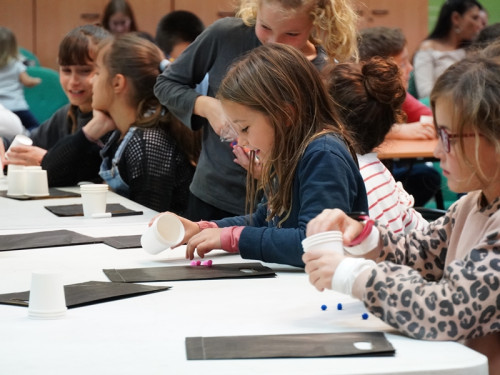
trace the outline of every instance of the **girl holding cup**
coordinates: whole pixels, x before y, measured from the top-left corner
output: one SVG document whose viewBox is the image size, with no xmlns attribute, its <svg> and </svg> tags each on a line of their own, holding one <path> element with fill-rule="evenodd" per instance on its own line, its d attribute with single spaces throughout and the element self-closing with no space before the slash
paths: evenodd
<svg viewBox="0 0 500 375">
<path fill-rule="evenodd" d="M 440 141 L 434 152 L 448 181 L 449 188 L 458 193 L 468 193 L 453 204 L 443 217 L 433 222 L 424 230 L 414 230 L 406 234 L 396 234 L 386 227 L 377 223 L 372 229 L 370 223 L 364 224 L 351 219 L 341 210 L 326 210 L 308 223 L 307 236 L 329 230 L 342 230 L 346 251 L 358 257 L 335 254 L 306 253 L 303 257 L 310 282 L 319 290 L 332 289 L 357 297 L 364 302 L 368 310 L 405 334 L 419 339 L 460 341 L 487 356 L 491 374 L 500 374 L 500 306 L 499 302 L 500 268 L 500 210 L 500 112 L 498 105 L 500 98 L 500 65 L 497 60 L 482 56 L 468 57 L 453 65 L 438 78 L 431 94 L 431 105 Z M 361 243 L 354 247 L 347 246 L 354 240 Z M 472 96 L 464 96 L 463 92 L 472 92 Z"/>
<path fill-rule="evenodd" d="M 231 68 L 221 83 L 217 96 L 229 124 L 226 133 L 238 139 L 238 144 L 249 149 L 253 161 L 257 155 L 263 165 L 258 187 L 250 174 L 247 175 L 247 207 L 248 215 L 225 218 L 221 220 L 194 222 L 181 217 L 185 230 L 183 244 L 187 242 L 186 257 L 193 260 L 195 251 L 201 257 L 215 248 L 233 252 L 239 252 L 243 258 L 254 259 L 302 267 L 302 246 L 307 222 L 326 208 L 340 208 L 346 211 L 367 211 L 366 191 L 352 152 L 350 137 L 339 120 L 325 87 L 316 68 L 298 49 L 287 45 L 270 43 L 256 48 Z M 258 188 L 262 189 L 264 196 L 254 211 Z"/>
</svg>

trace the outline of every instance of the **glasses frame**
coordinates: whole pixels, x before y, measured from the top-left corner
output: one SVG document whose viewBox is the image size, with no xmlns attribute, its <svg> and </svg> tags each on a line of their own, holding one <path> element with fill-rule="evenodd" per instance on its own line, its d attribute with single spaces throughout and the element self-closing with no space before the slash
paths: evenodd
<svg viewBox="0 0 500 375">
<path fill-rule="evenodd" d="M 454 133 L 449 133 L 447 129 L 444 127 L 437 127 L 437 133 L 443 146 L 445 152 L 448 153 L 451 151 L 450 139 L 459 138 L 474 137 L 477 135 L 474 133 L 466 133 L 462 134 Z"/>
</svg>

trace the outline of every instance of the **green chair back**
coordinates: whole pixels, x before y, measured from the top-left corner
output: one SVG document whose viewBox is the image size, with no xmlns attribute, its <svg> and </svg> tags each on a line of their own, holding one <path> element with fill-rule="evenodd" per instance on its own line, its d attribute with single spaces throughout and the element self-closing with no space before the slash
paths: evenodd
<svg viewBox="0 0 500 375">
<path fill-rule="evenodd" d="M 26 65 L 31 66 L 40 66 L 40 63 L 38 58 L 35 54 L 28 50 L 24 48 L 20 47 L 19 49 L 19 53 L 23 56 L 24 56 L 26 60 L 28 60 L 29 63 Z"/>
<path fill-rule="evenodd" d="M 32 66 L 27 68 L 27 72 L 30 76 L 42 78 L 42 82 L 38 85 L 30 88 L 25 87 L 24 90 L 25 97 L 28 103 L 30 110 L 39 122 L 41 123 L 50 118 L 55 111 L 69 102 L 60 84 L 58 71 L 48 68 L 39 66 Z"/>
</svg>

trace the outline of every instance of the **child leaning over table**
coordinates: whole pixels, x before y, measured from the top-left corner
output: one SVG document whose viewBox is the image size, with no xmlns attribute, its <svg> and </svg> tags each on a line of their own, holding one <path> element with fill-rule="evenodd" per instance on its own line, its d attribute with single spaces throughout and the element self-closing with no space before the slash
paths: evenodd
<svg viewBox="0 0 500 375">
<path fill-rule="evenodd" d="M 323 71 L 328 88 L 343 122 L 352 133 L 355 140 L 355 147 L 361 174 L 363 178 L 367 192 L 370 217 L 389 227 L 395 233 L 404 233 L 415 228 L 422 229 L 427 225 L 427 221 L 413 208 L 414 200 L 412 196 L 406 192 L 400 182 L 396 182 L 392 174 L 378 158 L 374 150 L 381 144 L 395 122 L 404 117 L 402 106 L 406 96 L 406 89 L 400 77 L 400 71 L 395 62 L 376 56 L 360 64 L 348 63 L 332 64 Z"/>
<path fill-rule="evenodd" d="M 307 225 L 307 236 L 329 230 L 342 230 L 345 244 L 362 241 L 359 245 L 345 248 L 348 253 L 366 258 L 357 258 L 339 254 L 304 253 L 303 258 L 310 281 L 319 291 L 327 288 L 351 295 L 362 300 L 370 312 L 409 336 L 421 339 L 462 341 L 468 346 L 488 356 L 490 374 L 500 374 L 500 122 L 500 63 L 483 55 L 464 59 L 451 67 L 439 77 L 431 94 L 431 103 L 440 140 L 434 152 L 448 180 L 449 188 L 458 193 L 469 193 L 452 205 L 445 216 L 433 222 L 423 231 L 415 230 L 405 235 L 397 235 L 376 223 L 372 230 L 369 221 L 364 225 L 348 217 L 340 210 L 325 210 Z"/>
<path fill-rule="evenodd" d="M 325 87 L 316 68 L 299 50 L 287 45 L 266 44 L 255 49 L 230 69 L 221 84 L 217 95 L 239 145 L 250 150 L 252 165 L 257 155 L 263 165 L 259 183 L 265 195 L 255 212 L 247 216 L 230 217 L 212 222 L 195 222 L 181 218 L 186 231 L 183 243 L 187 242 L 186 257 L 193 259 L 195 250 L 201 258 L 212 249 L 222 249 L 231 252 L 239 252 L 243 258 L 254 259 L 303 267 L 301 242 L 304 237 L 307 222 L 326 208 L 340 208 L 347 211 L 367 211 L 366 191 L 357 166 L 350 151 L 350 137 L 339 120 Z M 252 210 L 256 194 L 256 181 L 248 174 L 247 211 Z"/>
</svg>

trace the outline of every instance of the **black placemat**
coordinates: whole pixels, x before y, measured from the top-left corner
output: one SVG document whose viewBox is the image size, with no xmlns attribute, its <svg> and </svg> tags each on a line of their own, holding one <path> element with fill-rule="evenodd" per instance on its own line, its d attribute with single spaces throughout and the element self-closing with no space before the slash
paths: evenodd
<svg viewBox="0 0 500 375">
<path fill-rule="evenodd" d="M 82 196 L 78 193 L 70 192 L 62 190 L 55 188 L 49 188 L 49 196 L 35 197 L 25 195 L 17 196 L 12 196 L 7 194 L 7 191 L 0 191 L 0 196 L 3 197 L 19 200 L 35 200 L 40 199 L 63 198 L 78 197 Z"/>
<path fill-rule="evenodd" d="M 275 271 L 258 263 L 232 263 L 230 264 L 212 264 L 212 266 L 193 266 L 189 265 L 183 266 L 159 267 L 124 269 L 104 269 L 103 271 L 110 280 L 114 282 L 143 282 L 166 281 L 195 280 L 233 278 L 276 277 Z"/>
<path fill-rule="evenodd" d="M 18 250 L 51 247 L 99 243 L 103 240 L 88 236 L 87 236 L 68 230 L 55 230 L 53 231 L 48 231 L 29 233 L 4 235 L 0 235 L 0 251 Z"/>
<path fill-rule="evenodd" d="M 72 204 L 68 205 L 63 205 L 45 206 L 45 208 L 54 214 L 61 217 L 76 216 L 83 216 L 83 208 L 82 204 Z M 123 215 L 128 214 L 133 215 L 138 214 L 142 214 L 142 211 L 137 211 L 129 209 L 120 204 L 115 203 L 111 204 L 106 204 L 106 211 L 112 214 L 116 214 Z"/>
<path fill-rule="evenodd" d="M 96 238 L 96 240 L 100 240 L 105 244 L 114 248 L 119 249 L 141 248 L 141 245 L 140 241 L 141 235 L 131 235 L 129 236 L 122 236 L 110 237 Z"/>
<path fill-rule="evenodd" d="M 89 281 L 81 283 L 68 285 L 64 286 L 66 305 L 69 308 L 73 308 L 127 298 L 166 290 L 172 288 L 168 286 L 154 286 L 134 284 L 117 283 L 94 281 Z M 0 304 L 15 305 L 28 307 L 29 301 L 29 291 L 4 294 L 0 294 Z"/>
<path fill-rule="evenodd" d="M 227 359 L 287 358 L 304 358 L 341 356 L 394 355 L 395 350 L 391 343 L 387 340 L 383 332 L 342 332 L 338 333 L 271 335 L 239 336 L 203 337 L 187 337 L 185 341 L 187 357 L 190 360 Z"/>
</svg>

